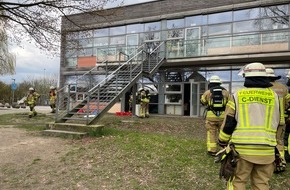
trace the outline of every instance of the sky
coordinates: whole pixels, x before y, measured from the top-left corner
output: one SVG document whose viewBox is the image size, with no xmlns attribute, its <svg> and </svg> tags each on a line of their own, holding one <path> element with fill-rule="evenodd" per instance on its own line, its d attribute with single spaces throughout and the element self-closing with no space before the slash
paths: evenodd
<svg viewBox="0 0 290 190">
<path fill-rule="evenodd" d="M 16 58 L 16 74 L 14 75 L 0 76 L 0 81 L 7 83 L 5 84 L 10 84 L 15 80 L 16 83 L 20 83 L 25 80 L 30 80 L 38 78 L 59 77 L 60 61 L 59 57 L 54 56 L 50 56 L 46 54 L 39 49 L 32 43 L 28 43 L 23 41 L 21 45 L 22 47 L 13 44 L 9 46 L 10 52 L 15 54 Z M 144 2 L 155 1 L 153 0 L 124 0 L 125 5 L 131 4 L 135 4 Z M 113 7 L 119 4 L 122 0 L 109 4 L 108 7 Z"/>
</svg>

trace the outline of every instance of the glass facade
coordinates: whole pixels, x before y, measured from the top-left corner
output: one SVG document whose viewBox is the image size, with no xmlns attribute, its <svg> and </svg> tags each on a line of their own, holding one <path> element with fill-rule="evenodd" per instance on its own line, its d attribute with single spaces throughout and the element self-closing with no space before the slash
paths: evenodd
<svg viewBox="0 0 290 190">
<path fill-rule="evenodd" d="M 105 28 L 98 28 L 91 30 L 79 32 L 66 33 L 65 54 L 65 67 L 77 67 L 79 58 L 86 57 L 95 57 L 96 64 L 101 63 L 106 60 L 111 62 L 120 61 L 119 51 L 128 56 L 139 46 L 145 43 L 151 51 L 162 41 L 166 42 L 166 59 L 172 59 L 190 57 L 243 54 L 274 52 L 289 51 L 290 46 L 289 41 L 289 4 L 273 6 L 253 8 L 249 9 L 229 11 L 204 15 L 195 15 L 172 19 L 143 23 L 137 23 L 121 26 L 117 26 Z M 205 69 L 201 69 L 197 71 L 184 72 L 181 78 L 173 80 L 162 79 L 155 81 L 157 87 L 163 88 L 163 93 L 159 94 L 159 100 L 163 100 L 163 102 L 153 103 L 163 107 L 164 111 L 155 111 L 159 113 L 182 115 L 186 112 L 183 107 L 191 101 L 184 101 L 189 98 L 193 100 L 198 100 L 198 97 L 187 97 L 186 93 L 199 95 L 202 93 L 198 89 L 206 89 L 206 82 L 212 75 L 216 74 L 221 77 L 224 87 L 233 92 L 243 87 L 244 78 L 238 75 L 239 70 L 230 68 L 224 70 L 216 68 L 209 71 Z M 194 85 L 189 87 L 195 91 L 188 91 L 190 80 L 194 80 Z M 285 75 L 285 69 L 276 69 L 282 76 Z M 198 75 L 200 78 L 192 78 L 193 75 Z M 190 114 L 199 113 L 197 109 Z M 174 77 L 181 76 L 175 73 Z M 162 76 L 159 72 L 156 76 Z M 77 99 L 83 99 L 81 95 Z M 72 79 L 68 77 L 67 82 Z"/>
</svg>

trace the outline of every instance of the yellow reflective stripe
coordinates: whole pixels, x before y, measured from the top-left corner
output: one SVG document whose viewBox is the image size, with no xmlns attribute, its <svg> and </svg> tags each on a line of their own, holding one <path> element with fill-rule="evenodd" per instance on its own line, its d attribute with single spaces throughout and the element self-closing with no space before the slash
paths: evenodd
<svg viewBox="0 0 290 190">
<path fill-rule="evenodd" d="M 285 117 L 283 113 L 281 113 L 285 110 L 284 105 L 284 99 L 280 97 L 279 100 L 279 104 L 281 112 L 280 115 L 280 125 L 284 125 L 285 123 Z"/>
<path fill-rule="evenodd" d="M 235 176 L 232 181 L 228 180 L 227 183 L 227 190 L 234 190 L 233 181 L 235 180 Z"/>
<path fill-rule="evenodd" d="M 206 103 L 207 102 L 204 96 L 201 97 L 201 102 L 204 103 Z"/>
<path fill-rule="evenodd" d="M 219 112 L 221 113 L 220 116 L 216 116 L 210 109 L 208 112 L 207 110 L 206 118 L 224 118 L 224 112 Z"/>
<path fill-rule="evenodd" d="M 266 115 L 265 120 L 265 125 L 267 130 L 271 129 L 272 128 L 272 124 L 273 110 L 273 106 L 266 106 L 265 117 Z"/>
<path fill-rule="evenodd" d="M 235 110 L 235 103 L 233 101 L 229 100 L 227 103 L 227 107 L 228 106 L 234 110 Z"/>
<path fill-rule="evenodd" d="M 248 111 L 247 113 L 248 110 L 246 105 L 245 104 L 241 104 L 240 107 L 240 111 L 239 109 L 240 113 L 239 115 L 240 117 L 240 122 L 239 126 L 243 128 L 244 127 L 249 126 L 248 124 L 247 126 L 248 120 L 248 113 L 247 115 Z"/>
<path fill-rule="evenodd" d="M 236 138 L 236 137 L 232 139 L 232 142 L 237 142 L 241 144 L 251 144 L 268 145 L 274 146 L 278 143 L 275 142 L 277 141 L 270 138 L 264 137 L 240 137 Z"/>
<path fill-rule="evenodd" d="M 271 156 L 275 154 L 275 150 L 274 147 L 268 146 L 257 146 L 241 145 L 237 145 L 236 143 L 235 148 L 239 154 L 243 155 L 254 156 Z"/>
<path fill-rule="evenodd" d="M 229 135 L 225 133 L 221 130 L 219 134 L 219 138 L 221 141 L 228 142 L 231 136 L 232 135 Z"/>
</svg>

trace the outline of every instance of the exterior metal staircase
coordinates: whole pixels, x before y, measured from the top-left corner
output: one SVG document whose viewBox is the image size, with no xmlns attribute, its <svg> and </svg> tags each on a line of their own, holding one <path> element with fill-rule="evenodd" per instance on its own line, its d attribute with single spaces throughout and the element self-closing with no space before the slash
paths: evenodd
<svg viewBox="0 0 290 190">
<path fill-rule="evenodd" d="M 135 49 L 132 54 L 129 55 L 126 62 L 115 64 L 105 61 L 78 78 L 72 83 L 58 90 L 58 99 L 56 117 L 56 123 L 75 123 L 89 125 L 97 124 L 95 123 L 132 87 L 143 74 L 153 75 L 154 73 L 163 62 L 165 58 L 165 42 L 161 42 L 155 49 L 150 52 L 145 51 L 144 46 Z"/>
</svg>

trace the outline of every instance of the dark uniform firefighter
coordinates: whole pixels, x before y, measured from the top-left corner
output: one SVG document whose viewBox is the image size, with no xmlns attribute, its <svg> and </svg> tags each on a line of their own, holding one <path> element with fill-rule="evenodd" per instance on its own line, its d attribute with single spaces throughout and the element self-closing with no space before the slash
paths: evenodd
<svg viewBox="0 0 290 190">
<path fill-rule="evenodd" d="M 276 134 L 277 128 L 280 123 L 281 114 L 279 106 L 279 99 L 277 94 L 270 88 L 272 85 L 266 73 L 266 70 L 263 64 L 259 63 L 252 63 L 245 66 L 244 71 L 245 80 L 244 84 L 245 88 L 239 90 L 232 95 L 230 97 L 225 110 L 225 118 L 219 136 L 219 144 L 223 147 L 229 143 L 233 145 L 239 154 L 236 167 L 234 171 L 232 180 L 229 180 L 227 184 L 227 189 L 241 190 L 245 190 L 248 179 L 250 178 L 251 182 L 251 189 L 260 190 L 269 190 L 269 185 L 268 183 L 274 171 L 275 149 L 277 143 Z"/>
<path fill-rule="evenodd" d="M 37 92 L 35 92 L 34 88 L 30 87 L 29 90 L 29 92 L 26 98 L 25 102 L 29 107 L 30 108 L 29 117 L 30 119 L 32 116 L 36 116 L 37 114 L 36 110 L 35 109 L 36 103 L 40 96 Z"/>
<path fill-rule="evenodd" d="M 215 75 L 210 78 L 208 88 L 210 90 L 208 90 L 202 95 L 201 100 L 202 105 L 207 106 L 207 109 L 205 125 L 207 133 L 207 150 L 208 154 L 214 156 L 217 151 L 217 141 L 216 141 L 218 133 L 219 130 L 224 118 L 224 112 L 226 104 L 228 100 L 229 94 L 227 90 L 221 86 L 222 83 L 220 78 Z"/>
<path fill-rule="evenodd" d="M 286 99 L 288 94 L 288 87 L 276 81 L 277 80 L 281 78 L 281 76 L 276 76 L 274 70 L 271 68 L 266 68 L 266 72 L 268 77 L 269 77 L 270 81 L 273 86 L 269 88 L 271 88 L 275 91 L 278 96 L 280 105 L 280 110 L 284 112 L 288 104 Z M 284 152 L 284 144 L 285 124 L 285 118 L 284 114 L 281 114 L 280 123 L 277 130 L 277 137 L 276 135 L 277 141 L 277 149 L 282 159 L 283 164 L 283 168 L 282 169 L 281 167 L 279 172 L 285 171 L 286 167 L 286 164 Z"/>
<path fill-rule="evenodd" d="M 289 93 L 286 97 L 286 99 L 287 105 L 285 114 L 286 120 L 286 125 L 284 137 L 284 152 L 285 160 L 288 162 L 290 162 L 290 154 L 289 156 L 290 150 L 290 119 L 290 95 Z M 290 84 L 290 70 L 286 76 L 287 78 L 287 85 L 289 88 Z"/>
<path fill-rule="evenodd" d="M 53 85 L 52 87 L 51 85 L 49 95 L 50 106 L 52 110 L 51 113 L 55 113 L 56 109 L 56 100 L 57 96 L 56 89 Z"/>
<path fill-rule="evenodd" d="M 141 118 L 145 118 L 146 116 L 146 109 L 148 102 L 149 104 L 149 99 L 147 98 L 145 90 L 142 88 L 141 87 L 138 91 L 138 97 L 140 104 L 140 108 L 139 117 Z"/>
</svg>

